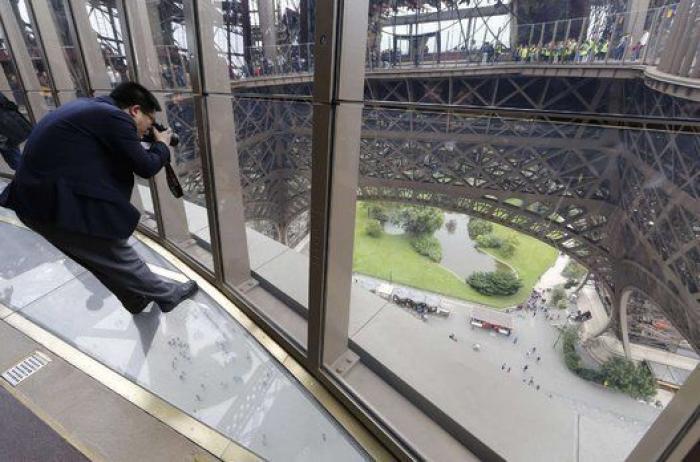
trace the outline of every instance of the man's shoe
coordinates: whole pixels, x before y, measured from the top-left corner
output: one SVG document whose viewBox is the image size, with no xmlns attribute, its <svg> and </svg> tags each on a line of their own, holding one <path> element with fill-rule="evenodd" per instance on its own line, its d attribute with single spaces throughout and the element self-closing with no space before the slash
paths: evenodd
<svg viewBox="0 0 700 462">
<path fill-rule="evenodd" d="M 132 305 L 126 306 L 125 304 L 124 306 L 131 314 L 135 315 L 140 313 L 150 304 L 152 300 L 142 297 L 142 300 Z"/>
<path fill-rule="evenodd" d="M 198 284 L 194 281 L 189 281 L 179 285 L 176 290 L 176 297 L 175 301 L 171 302 L 165 302 L 159 303 L 159 307 L 163 313 L 167 313 L 171 311 L 183 301 L 188 298 L 198 291 Z"/>
</svg>

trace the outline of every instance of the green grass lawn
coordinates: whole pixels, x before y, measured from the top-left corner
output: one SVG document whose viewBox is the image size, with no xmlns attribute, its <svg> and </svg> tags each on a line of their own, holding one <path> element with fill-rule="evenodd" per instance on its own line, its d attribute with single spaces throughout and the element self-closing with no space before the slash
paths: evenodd
<svg viewBox="0 0 700 462">
<path fill-rule="evenodd" d="M 367 218 L 367 212 L 363 203 L 358 203 L 356 221 L 353 266 L 354 271 L 379 278 L 465 300 L 500 308 L 511 306 L 525 300 L 537 280 L 556 260 L 557 250 L 529 236 L 518 234 L 519 244 L 515 254 L 509 258 L 504 258 L 496 252 L 490 252 L 516 269 L 523 282 L 523 287 L 513 296 L 485 296 L 475 291 L 463 280 L 446 268 L 416 253 L 405 235 L 384 235 L 379 238 L 368 237 L 364 231 Z M 514 231 L 494 223 L 494 233 L 500 236 L 505 236 Z"/>
</svg>

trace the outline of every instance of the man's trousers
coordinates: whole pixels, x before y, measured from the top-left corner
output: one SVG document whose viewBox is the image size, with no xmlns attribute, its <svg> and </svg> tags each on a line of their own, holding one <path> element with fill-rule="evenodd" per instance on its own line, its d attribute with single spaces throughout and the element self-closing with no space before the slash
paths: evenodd
<svg viewBox="0 0 700 462">
<path fill-rule="evenodd" d="M 22 220 L 29 228 L 36 232 L 69 257 L 92 273 L 100 282 L 116 296 L 127 310 L 133 313 L 138 313 L 151 301 L 158 303 L 172 303 L 176 301 L 178 284 L 161 278 L 151 271 L 125 239 L 109 239 L 61 230 L 50 224 L 36 222 L 28 220 Z"/>
</svg>

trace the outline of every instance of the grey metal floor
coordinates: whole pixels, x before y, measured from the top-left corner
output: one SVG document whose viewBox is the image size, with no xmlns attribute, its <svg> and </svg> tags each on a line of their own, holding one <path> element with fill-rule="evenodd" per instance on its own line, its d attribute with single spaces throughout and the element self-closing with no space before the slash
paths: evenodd
<svg viewBox="0 0 700 462">
<path fill-rule="evenodd" d="M 67 442 L 58 434 L 4 389 L 0 386 L 0 439 L 0 460 L 9 461 L 34 461 L 79 462 L 89 460 Z"/>
<path fill-rule="evenodd" d="M 367 455 L 333 419 L 277 361 L 209 296 L 201 292 L 165 316 L 154 305 L 138 316 L 133 316 L 123 309 L 115 297 L 89 273 L 63 255 L 33 232 L 7 223 L 0 223 L 0 301 L 11 310 L 28 319 L 182 410 L 269 460 L 300 461 L 319 460 L 351 461 L 367 459 Z M 137 249 L 146 262 L 171 270 L 175 269 L 144 245 L 137 244 Z"/>
</svg>

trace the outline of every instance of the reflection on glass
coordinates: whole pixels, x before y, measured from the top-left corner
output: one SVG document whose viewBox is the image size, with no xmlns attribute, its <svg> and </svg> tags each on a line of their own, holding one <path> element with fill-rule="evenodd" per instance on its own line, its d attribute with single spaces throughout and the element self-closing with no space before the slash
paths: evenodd
<svg viewBox="0 0 700 462">
<path fill-rule="evenodd" d="M 135 176 L 135 181 L 134 190 L 132 194 L 132 202 L 141 213 L 140 220 L 141 224 L 155 231 L 157 230 L 157 220 L 155 214 L 154 206 L 151 192 L 149 180 Z"/>
<path fill-rule="evenodd" d="M 247 98 L 237 98 L 233 100 L 241 184 L 247 223 L 248 246 L 251 270 L 260 283 L 285 303 L 293 311 L 287 314 L 293 327 L 283 325 L 300 345 L 306 344 L 306 320 L 308 307 L 309 239 L 309 215 L 311 172 L 311 104 L 290 101 Z M 280 314 L 272 322 L 279 322 L 283 320 Z"/>
<path fill-rule="evenodd" d="M 105 62 L 106 70 L 110 84 L 114 87 L 122 82 L 130 80 L 126 51 L 121 29 L 121 19 L 115 2 L 104 0 L 97 0 L 85 3 L 91 27 L 96 32 L 99 45 Z"/>
<path fill-rule="evenodd" d="M 60 45 L 69 69 L 74 86 L 79 97 L 88 97 L 88 85 L 80 55 L 80 51 L 77 45 L 77 40 L 69 13 L 69 7 L 66 0 L 50 2 L 52 17 L 59 35 Z"/>
<path fill-rule="evenodd" d="M 21 84 L 11 51 L 3 29 L 0 24 L 0 91 L 3 91 L 6 97 L 12 100 L 21 107 L 25 108 L 26 115 L 26 104 Z"/>
<path fill-rule="evenodd" d="M 12 0 L 12 7 L 23 37 L 26 47 L 40 86 L 40 90 L 44 98 L 48 109 L 57 107 L 51 92 L 51 84 L 45 59 L 35 31 L 33 22 L 25 0 Z"/>
<path fill-rule="evenodd" d="M 573 446 L 594 460 L 624 460 L 699 363 L 686 310 L 693 309 L 700 284 L 700 219 L 691 210 L 700 193 L 687 182 L 699 163 L 691 158 L 699 143 L 695 134 L 518 120 L 432 111 L 387 109 L 375 106 L 364 110 L 360 159 L 348 344 L 376 374 L 388 379 L 387 371 L 506 459 L 568 460 Z M 359 373 L 340 369 L 341 379 L 358 394 L 367 393 Z M 531 434 L 550 434 L 546 448 L 532 441 Z M 615 299 L 615 287 L 635 287 L 629 294 Z M 595 442 L 606 437 L 615 444 L 601 445 Z M 666 280 L 648 276 L 664 272 Z M 666 154 L 676 161 L 659 162 Z"/>
<path fill-rule="evenodd" d="M 158 25 L 153 31 L 153 38 L 161 69 L 161 83 L 165 89 L 187 89 L 191 87 L 189 71 L 192 54 L 188 48 L 187 36 L 188 28 L 184 16 L 184 9 L 181 1 L 169 0 L 149 0 L 149 12 L 153 17 L 153 23 Z"/>
<path fill-rule="evenodd" d="M 20 82 L 14 60 L 5 37 L 4 31 L 0 25 L 0 91 L 7 99 L 16 103 L 20 111 L 27 117 L 29 113 L 27 109 L 24 92 Z M 0 173 L 9 175 L 13 174 L 12 169 L 5 163 L 4 159 L 0 159 Z"/>
<path fill-rule="evenodd" d="M 168 124 L 179 139 L 178 145 L 170 150 L 173 154 L 171 162 L 182 186 L 184 194 L 182 201 L 188 234 L 184 240 L 178 244 L 184 250 L 207 267 L 213 270 L 213 264 L 211 252 L 211 238 L 207 211 L 208 205 L 206 201 L 204 180 L 202 170 L 202 160 L 197 141 L 197 128 L 194 104 L 195 100 L 191 95 L 175 93 L 168 96 L 165 107 Z"/>
</svg>

